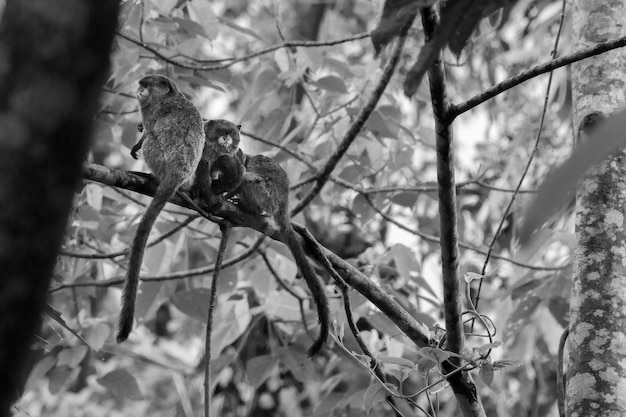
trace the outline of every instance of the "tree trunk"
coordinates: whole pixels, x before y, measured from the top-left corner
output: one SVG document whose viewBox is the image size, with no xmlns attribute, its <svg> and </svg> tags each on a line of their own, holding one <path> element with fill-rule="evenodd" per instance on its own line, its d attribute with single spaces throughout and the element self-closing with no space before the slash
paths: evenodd
<svg viewBox="0 0 626 417">
<path fill-rule="evenodd" d="M 39 325 L 48 287 L 73 201 L 75 191 L 81 178 L 81 166 L 86 157 L 90 127 L 97 103 L 98 92 L 107 74 L 111 44 L 117 23 L 118 1 L 48 0 L 7 1 L 0 24 L 0 272 L 0 373 L 4 382 L 0 391 L 0 416 L 11 416 L 11 405 L 20 394 L 27 369 L 30 348 Z"/>
<path fill-rule="evenodd" d="M 626 415 L 626 399 L 624 392 L 626 377 L 626 341 L 626 292 L 624 288 L 626 257 L 626 225 L 624 219 L 624 209 L 626 202 L 626 166 L 623 161 L 623 151 L 605 160 L 587 175 L 578 188 L 576 208 L 576 228 L 577 242 L 570 312 L 571 318 L 568 342 L 569 358 L 566 387 L 566 412 L 568 416 Z M 577 63 L 572 66 L 572 87 L 574 102 L 575 125 L 581 132 L 592 126 L 594 121 L 623 108 L 625 103 L 624 80 L 626 73 L 626 51 L 619 49 Z M 626 5 L 622 2 L 575 0 L 573 15 L 573 38 L 577 50 L 625 35 Z"/>
</svg>

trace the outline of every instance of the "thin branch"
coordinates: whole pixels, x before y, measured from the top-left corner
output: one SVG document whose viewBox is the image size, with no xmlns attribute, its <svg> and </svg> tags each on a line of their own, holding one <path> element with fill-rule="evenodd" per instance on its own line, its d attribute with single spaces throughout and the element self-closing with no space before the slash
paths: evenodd
<svg viewBox="0 0 626 417">
<path fill-rule="evenodd" d="M 368 196 L 364 196 L 366 201 L 382 218 L 398 227 L 427 241 L 440 245 L 441 241 L 439 237 L 410 228 L 389 216 L 374 204 Z M 491 256 L 496 259 L 510 263 L 527 269 L 539 271 L 561 271 L 565 266 L 557 267 L 537 266 L 524 263 L 515 260 L 498 254 L 492 254 Z M 481 249 L 471 244 L 459 240 L 459 246 L 464 249 L 469 250 L 482 255 L 487 255 L 487 249 Z"/>
<path fill-rule="evenodd" d="M 330 177 L 332 172 L 341 159 L 345 154 L 352 143 L 355 140 L 371 114 L 375 109 L 380 99 L 394 72 L 404 45 L 406 39 L 406 35 L 410 27 L 412 22 L 409 22 L 403 29 L 384 68 L 379 81 L 364 107 L 362 109 L 354 122 L 347 131 L 338 147 L 318 174 L 314 187 L 310 191 L 291 211 L 291 215 L 295 215 L 310 203 L 320 192 Z"/>
<path fill-rule="evenodd" d="M 531 165 L 537 152 L 542 133 L 550 98 L 550 93 L 553 77 L 553 72 L 550 72 L 546 89 L 542 111 L 534 145 L 522 174 L 518 182 L 515 190 L 502 216 L 496 231 L 488 248 L 488 252 L 483 265 L 481 275 L 484 276 L 487 268 L 492 250 L 503 228 L 507 217 L 510 212 L 521 187 L 529 171 Z M 563 0 L 562 9 L 559 26 L 554 44 L 554 48 L 552 52 L 552 57 L 555 58 L 557 53 L 560 36 L 563 26 L 565 9 L 567 0 Z M 473 308 L 477 309 L 478 307 L 483 280 L 480 279 L 478 289 Z"/>
<path fill-rule="evenodd" d="M 214 272 L 216 265 L 193 269 L 169 274 L 154 276 L 141 276 L 140 279 L 143 282 L 160 282 L 195 277 L 205 275 Z M 87 287 L 108 287 L 124 283 L 124 278 L 112 278 L 112 279 L 88 282 L 75 282 L 66 284 L 62 284 L 48 291 L 51 293 L 70 288 Z M 263 242 L 265 237 L 261 236 L 249 249 L 223 262 L 222 267 L 225 268 L 236 264 L 248 258 L 256 252 Z"/>
<path fill-rule="evenodd" d="M 614 40 L 602 43 L 590 48 L 573 53 L 533 67 L 490 88 L 464 102 L 457 105 L 452 105 L 447 116 L 449 122 L 453 120 L 460 115 L 490 99 L 518 85 L 535 77 L 575 62 L 626 46 L 626 36 Z"/>
<path fill-rule="evenodd" d="M 211 344 L 214 314 L 217 297 L 216 295 L 218 286 L 219 275 L 222 267 L 223 256 L 225 251 L 232 226 L 229 222 L 225 222 L 220 225 L 221 235 L 220 243 L 211 284 L 211 290 L 209 299 L 205 341 L 205 378 L 204 383 L 205 393 L 205 402 L 204 407 L 205 413 L 205 417 L 210 417 L 211 399 Z"/>
<path fill-rule="evenodd" d="M 119 31 L 115 33 L 120 37 L 142 48 L 168 63 L 181 68 L 203 71 L 211 71 L 229 68 L 237 63 L 245 61 L 283 48 L 302 47 L 317 47 L 330 46 L 370 37 L 370 33 L 366 32 L 349 37 L 337 40 L 325 41 L 289 41 L 237 58 L 227 58 L 228 62 L 223 64 L 211 65 L 192 65 L 172 59 L 144 42 L 133 38 Z M 200 63 L 220 62 L 225 60 L 199 60 L 188 58 L 193 61 Z"/>
<path fill-rule="evenodd" d="M 64 256 L 85 259 L 110 259 L 126 255 L 130 253 L 130 248 L 118 252 L 94 254 L 87 254 L 74 252 L 62 249 L 59 253 Z M 178 224 L 167 232 L 147 244 L 145 248 L 149 248 L 168 238 L 182 229 L 199 217 L 196 215 L 190 215 L 186 220 Z"/>
</svg>

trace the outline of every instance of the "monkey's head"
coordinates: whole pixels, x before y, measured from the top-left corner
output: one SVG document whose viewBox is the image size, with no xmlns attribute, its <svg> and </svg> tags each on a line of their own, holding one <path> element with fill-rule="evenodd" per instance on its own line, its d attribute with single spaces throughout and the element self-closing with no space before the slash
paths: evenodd
<svg viewBox="0 0 626 417">
<path fill-rule="evenodd" d="M 170 96 L 184 96 L 174 81 L 164 76 L 156 74 L 152 74 L 144 77 L 138 81 L 139 87 L 137 92 L 137 96 L 141 106 L 145 107 L 150 105 L 154 102 L 159 102 L 163 100 L 163 98 Z"/>
<path fill-rule="evenodd" d="M 224 152 L 231 153 L 238 148 L 240 141 L 240 136 L 239 132 L 242 125 L 236 125 L 228 120 L 220 119 L 210 120 L 205 124 L 205 132 L 206 140 L 219 146 Z"/>
</svg>

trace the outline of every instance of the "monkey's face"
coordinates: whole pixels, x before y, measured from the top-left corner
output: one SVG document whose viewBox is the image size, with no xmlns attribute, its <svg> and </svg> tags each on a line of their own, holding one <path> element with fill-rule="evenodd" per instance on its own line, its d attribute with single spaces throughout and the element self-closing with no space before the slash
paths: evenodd
<svg viewBox="0 0 626 417">
<path fill-rule="evenodd" d="M 141 106 L 145 106 L 150 105 L 152 101 L 157 101 L 168 95 L 176 95 L 180 91 L 174 82 L 165 76 L 157 75 L 149 75 L 142 78 L 139 82 L 139 87 L 137 92 L 137 96 Z"/>
<path fill-rule="evenodd" d="M 240 141 L 240 137 L 239 133 L 240 125 L 236 125 L 229 121 L 221 119 L 207 121 L 205 128 L 205 132 L 206 140 L 217 145 L 219 149 L 223 152 L 231 153 L 238 148 Z"/>
</svg>

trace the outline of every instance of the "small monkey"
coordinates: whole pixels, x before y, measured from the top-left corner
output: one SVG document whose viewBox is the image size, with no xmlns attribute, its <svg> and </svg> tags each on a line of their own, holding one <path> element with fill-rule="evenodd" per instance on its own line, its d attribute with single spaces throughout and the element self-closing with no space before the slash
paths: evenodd
<svg viewBox="0 0 626 417">
<path fill-rule="evenodd" d="M 137 95 L 140 105 L 143 122 L 138 129 L 143 130 L 142 139 L 132 148 L 131 155 L 136 156 L 136 152 L 143 146 L 143 155 L 148 166 L 159 181 L 159 184 L 152 201 L 141 219 L 131 246 L 131 252 L 122 299 L 122 309 L 120 315 L 117 342 L 121 343 L 128 338 L 133 324 L 135 304 L 142 261 L 149 234 L 160 212 L 179 189 L 188 189 L 193 183 L 204 145 L 204 134 L 200 114 L 194 106 L 183 94 L 173 80 L 161 75 L 147 75 L 140 80 Z"/>
<path fill-rule="evenodd" d="M 317 308 L 320 327 L 320 334 L 308 351 L 308 356 L 313 356 L 319 353 L 327 339 L 329 331 L 330 313 L 328 299 L 321 283 L 307 259 L 304 251 L 298 239 L 289 217 L 289 180 L 285 171 L 275 162 L 271 159 L 262 155 L 254 155 L 245 157 L 245 172 L 240 186 L 236 194 L 239 200 L 238 205 L 242 211 L 255 215 L 272 216 L 279 228 L 282 238 L 291 251 L 295 261 L 309 288 Z"/>
<path fill-rule="evenodd" d="M 193 194 L 201 200 L 209 208 L 219 205 L 218 195 L 236 190 L 242 178 L 244 169 L 242 160 L 243 154 L 239 149 L 240 137 L 239 131 L 241 126 L 224 119 L 208 120 L 205 126 L 205 135 L 206 141 L 198 168 L 195 182 L 193 186 Z M 220 162 L 217 166 L 222 168 L 216 168 L 216 163 L 219 159 Z M 228 175 L 222 175 L 227 171 Z"/>
</svg>

